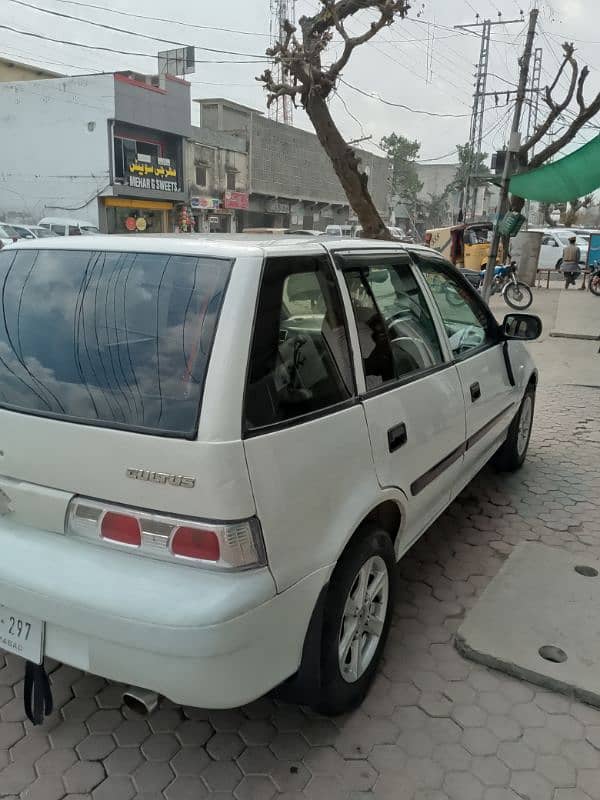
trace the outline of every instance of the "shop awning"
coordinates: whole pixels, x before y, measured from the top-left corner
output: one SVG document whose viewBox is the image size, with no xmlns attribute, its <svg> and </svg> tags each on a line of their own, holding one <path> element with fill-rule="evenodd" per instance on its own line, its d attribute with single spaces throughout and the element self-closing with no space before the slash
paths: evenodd
<svg viewBox="0 0 600 800">
<path fill-rule="evenodd" d="M 528 199 L 549 203 L 564 202 L 590 194 L 600 187 L 600 135 L 581 148 L 557 161 L 525 173 L 514 176 L 510 182 L 510 193 Z"/>
</svg>

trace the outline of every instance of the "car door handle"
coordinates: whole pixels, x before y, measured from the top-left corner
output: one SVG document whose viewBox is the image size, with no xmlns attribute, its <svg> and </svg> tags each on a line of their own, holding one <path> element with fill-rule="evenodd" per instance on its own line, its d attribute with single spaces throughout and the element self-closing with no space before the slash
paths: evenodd
<svg viewBox="0 0 600 800">
<path fill-rule="evenodd" d="M 481 390 L 479 382 L 474 382 L 470 387 L 471 398 L 473 402 L 481 397 Z"/>
<path fill-rule="evenodd" d="M 405 423 L 401 423 L 389 429 L 387 433 L 389 450 L 390 453 L 394 452 L 404 445 L 407 441 L 407 431 Z"/>
</svg>

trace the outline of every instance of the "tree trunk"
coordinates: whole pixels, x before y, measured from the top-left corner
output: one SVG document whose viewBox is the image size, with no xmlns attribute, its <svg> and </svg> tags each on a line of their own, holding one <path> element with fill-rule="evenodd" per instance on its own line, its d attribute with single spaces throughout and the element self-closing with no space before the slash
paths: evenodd
<svg viewBox="0 0 600 800">
<path fill-rule="evenodd" d="M 319 141 L 330 159 L 351 206 L 357 215 L 363 230 L 363 236 L 369 238 L 391 240 L 391 235 L 376 207 L 368 190 L 368 175 L 360 173 L 358 168 L 360 160 L 344 140 L 334 122 L 325 99 L 313 88 L 304 101 L 305 109 L 313 125 Z"/>
</svg>

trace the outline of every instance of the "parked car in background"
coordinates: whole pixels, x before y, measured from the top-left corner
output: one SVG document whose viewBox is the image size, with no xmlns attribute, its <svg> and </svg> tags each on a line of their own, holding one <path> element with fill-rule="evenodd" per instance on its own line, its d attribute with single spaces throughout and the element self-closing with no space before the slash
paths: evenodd
<svg viewBox="0 0 600 800">
<path fill-rule="evenodd" d="M 58 234 L 47 228 L 37 225 L 27 225 L 19 223 L 11 223 L 11 227 L 19 233 L 20 238 L 27 239 L 45 238 L 52 237 L 56 237 Z"/>
<path fill-rule="evenodd" d="M 354 225 L 346 225 L 332 224 L 326 226 L 325 231 L 325 235 L 331 237 L 352 238 L 354 235 Z"/>
<path fill-rule="evenodd" d="M 323 231 L 316 230 L 312 229 L 287 229 L 283 232 L 288 235 L 313 236 L 323 236 Z"/>
<path fill-rule="evenodd" d="M 397 227 L 388 226 L 388 230 L 389 230 L 392 236 L 393 240 L 398 241 L 407 241 L 406 235 L 402 229 Z M 355 238 L 363 238 L 363 231 L 362 227 L 356 227 L 353 234 Z"/>
<path fill-rule="evenodd" d="M 22 237 L 15 227 L 11 223 L 0 222 L 0 247 L 12 244 Z"/>
<path fill-rule="evenodd" d="M 589 238 L 577 234 L 574 230 L 562 228 L 548 228 L 544 229 L 530 229 L 543 232 L 538 263 L 538 269 L 559 269 L 562 263 L 562 254 L 563 250 L 569 243 L 569 238 L 575 236 L 576 238 L 576 245 L 580 248 L 581 254 L 580 264 L 584 265 L 587 264 L 587 257 L 589 245 Z"/>
<path fill-rule="evenodd" d="M 99 228 L 88 221 L 65 217 L 46 217 L 39 221 L 39 226 L 46 228 L 59 236 L 86 235 L 95 235 L 99 233 Z"/>
<path fill-rule="evenodd" d="M 518 470 L 527 455 L 538 374 L 523 341 L 538 337 L 542 325 L 537 317 L 510 313 L 500 326 L 485 303 L 450 263 L 428 248 L 383 241 L 305 237 L 256 238 L 190 234 L 133 239 L 120 236 L 20 241 L 0 256 L 0 282 L 10 273 L 10 299 L 19 298 L 19 338 L 15 333 L 14 307 L 0 334 L 0 420 L 2 427 L 0 546 L 0 646 L 39 665 L 47 657 L 119 682 L 141 686 L 189 707 L 230 708 L 246 704 L 276 687 L 280 695 L 334 715 L 354 708 L 366 694 L 382 654 L 392 617 L 398 561 L 491 458 L 501 470 Z"/>
</svg>

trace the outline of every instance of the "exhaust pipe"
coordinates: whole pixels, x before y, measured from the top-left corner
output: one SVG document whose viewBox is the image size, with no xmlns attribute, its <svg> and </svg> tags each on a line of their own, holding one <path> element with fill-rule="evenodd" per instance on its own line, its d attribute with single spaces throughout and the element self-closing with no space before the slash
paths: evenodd
<svg viewBox="0 0 600 800">
<path fill-rule="evenodd" d="M 122 695 L 122 701 L 128 708 L 141 715 L 146 715 L 151 713 L 157 708 L 159 696 L 156 692 L 133 686 L 129 686 Z"/>
</svg>

